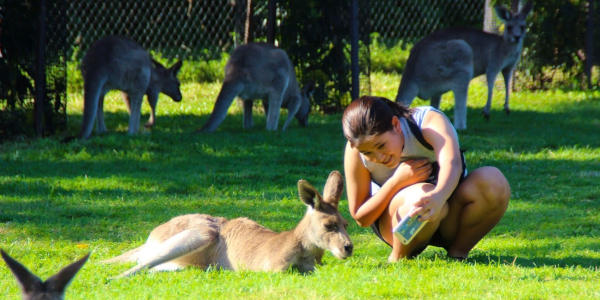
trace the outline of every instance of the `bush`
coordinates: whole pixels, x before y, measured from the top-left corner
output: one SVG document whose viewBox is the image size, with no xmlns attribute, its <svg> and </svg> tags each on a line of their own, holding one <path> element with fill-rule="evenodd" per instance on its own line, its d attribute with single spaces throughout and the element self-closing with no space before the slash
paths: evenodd
<svg viewBox="0 0 600 300">
<path fill-rule="evenodd" d="M 370 49 L 371 67 L 371 72 L 395 73 L 399 74 L 403 73 L 412 45 L 408 45 L 405 43 L 399 43 L 392 47 L 388 47 L 384 44 L 379 42 L 379 33 L 373 33 L 371 37 L 372 42 L 369 48 Z"/>
</svg>

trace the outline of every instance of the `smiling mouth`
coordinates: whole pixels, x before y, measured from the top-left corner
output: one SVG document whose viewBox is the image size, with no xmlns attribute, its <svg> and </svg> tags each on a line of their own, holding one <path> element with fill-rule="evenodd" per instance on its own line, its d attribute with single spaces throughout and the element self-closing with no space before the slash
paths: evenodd
<svg viewBox="0 0 600 300">
<path fill-rule="evenodd" d="M 391 156 L 386 159 L 387 160 L 382 161 L 382 164 L 387 165 L 391 162 Z"/>
</svg>

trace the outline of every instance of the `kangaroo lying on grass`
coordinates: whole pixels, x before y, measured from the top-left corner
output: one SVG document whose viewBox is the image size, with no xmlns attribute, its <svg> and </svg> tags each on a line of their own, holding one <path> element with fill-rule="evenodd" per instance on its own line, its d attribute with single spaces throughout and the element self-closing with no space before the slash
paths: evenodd
<svg viewBox="0 0 600 300">
<path fill-rule="evenodd" d="M 495 6 L 496 13 L 504 24 L 504 31 L 503 36 L 496 35 L 472 28 L 460 27 L 440 30 L 429 35 L 417 43 L 411 51 L 402 77 L 397 96 L 395 101 L 409 106 L 416 96 L 422 99 L 431 99 L 431 106 L 439 108 L 442 94 L 452 90 L 455 98 L 454 127 L 460 130 L 466 129 L 468 87 L 471 79 L 485 73 L 487 79 L 488 91 L 487 102 L 483 110 L 484 118 L 489 119 L 493 88 L 497 74 L 501 71 L 504 78 L 506 94 L 504 108 L 507 114 L 510 114 L 509 101 L 512 73 L 521 55 L 523 42 L 526 31 L 526 18 L 532 8 L 532 2 L 527 2 L 523 8 L 516 14 L 501 6 Z"/>
<path fill-rule="evenodd" d="M 339 172 L 332 171 L 325 185 L 323 196 L 307 181 L 299 180 L 298 187 L 300 198 L 309 207 L 303 218 L 294 230 L 277 233 L 247 218 L 228 219 L 201 214 L 192 214 L 176 217 L 154 229 L 144 245 L 108 260 L 103 263 L 126 262 L 138 262 L 136 266 L 118 276 L 122 277 L 131 275 L 145 268 L 153 268 L 157 270 L 175 270 L 191 265 L 205 269 L 211 266 L 230 270 L 285 271 L 291 267 L 303 272 L 313 271 L 316 263 L 320 264 L 325 249 L 331 251 L 336 258 L 344 259 L 352 255 L 353 245 L 346 231 L 347 222 L 338 211 L 338 204 L 343 191 L 343 178 Z"/>
<path fill-rule="evenodd" d="M 67 286 L 76 274 L 89 258 L 90 253 L 73 263 L 64 268 L 56 274 L 51 277 L 44 282 L 38 277 L 32 273 L 25 267 L 2 250 L 0 250 L 0 254 L 17 280 L 22 292 L 22 299 L 27 300 L 62 300 L 64 297 L 64 293 Z"/>
<path fill-rule="evenodd" d="M 207 122 L 198 132 L 214 132 L 223 121 L 231 104 L 236 96 L 243 100 L 244 129 L 253 127 L 252 112 L 253 100 L 262 98 L 267 118 L 266 128 L 273 131 L 277 130 L 280 112 L 280 108 L 288 108 L 288 116 L 281 130 L 285 130 L 289 125 L 293 117 L 297 118 L 301 126 L 307 126 L 310 109 L 310 103 L 309 99 L 314 89 L 314 85 L 307 85 L 301 91 L 299 88 L 294 67 L 285 51 L 269 44 L 263 43 L 252 43 L 235 48 L 225 67 L 225 76 L 221 90 L 216 100 L 214 108 Z"/>
<path fill-rule="evenodd" d="M 159 93 L 164 93 L 177 102 L 181 101 L 182 97 L 180 90 L 180 84 L 177 75 L 182 65 L 180 60 L 170 68 L 166 68 L 151 58 L 147 52 L 136 42 L 126 37 L 120 36 L 108 36 L 96 41 L 85 55 L 82 62 L 82 73 L 84 80 L 84 106 L 82 126 L 78 138 L 83 139 L 89 138 L 96 119 L 98 134 L 107 131 L 104 121 L 103 107 L 105 94 L 111 90 L 119 90 L 123 92 L 123 98 L 127 106 L 130 115 L 128 133 L 133 134 L 138 132 L 143 98 L 146 94 L 151 110 L 149 121 L 144 125 L 149 128 L 155 124 L 155 110 L 158 99 Z"/>
</svg>

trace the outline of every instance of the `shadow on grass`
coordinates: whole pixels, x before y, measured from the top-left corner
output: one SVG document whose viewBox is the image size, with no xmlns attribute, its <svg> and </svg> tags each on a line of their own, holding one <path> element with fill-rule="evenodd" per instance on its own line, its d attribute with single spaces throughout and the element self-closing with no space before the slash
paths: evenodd
<svg viewBox="0 0 600 300">
<path fill-rule="evenodd" d="M 582 256 L 570 255 L 567 254 L 565 258 L 558 259 L 546 257 L 533 257 L 529 258 L 519 257 L 518 255 L 512 256 L 492 256 L 476 255 L 469 257 L 466 263 L 472 264 L 497 265 L 504 265 L 521 267 L 526 268 L 535 268 L 547 266 L 562 268 L 567 268 L 580 267 L 588 269 L 590 268 L 598 270 L 598 266 L 600 265 L 600 259 L 596 259 Z M 600 244 L 595 244 L 590 247 L 597 250 L 600 249 Z"/>
<path fill-rule="evenodd" d="M 0 221 L 10 228 L 22 229 L 27 237 L 68 240 L 101 240 L 118 241 L 144 239 L 152 228 L 177 215 L 200 212 L 227 217 L 247 216 L 274 230 L 290 229 L 300 220 L 305 209 L 297 198 L 296 181 L 306 179 L 321 191 L 330 170 L 343 170 L 343 151 L 345 143 L 341 129 L 340 116 L 312 116 L 309 127 L 300 128 L 295 120 L 287 131 L 266 132 L 264 115 L 255 115 L 254 129 L 242 130 L 242 115 L 229 115 L 215 134 L 190 134 L 208 120 L 208 115 L 159 115 L 151 134 L 132 136 L 125 135 L 128 118 L 127 112 L 106 113 L 106 122 L 111 132 L 100 136 L 94 134 L 89 141 L 61 144 L 57 141 L 35 142 L 2 155 L 0 174 Z M 493 110 L 490 122 L 483 121 L 480 108 L 468 108 L 468 130 L 459 132 L 462 146 L 470 150 L 467 154 L 474 162 L 469 168 L 485 165 L 496 166 L 505 173 L 513 189 L 513 202 L 524 207 L 511 208 L 495 232 L 539 238 L 547 237 L 558 229 L 559 239 L 573 235 L 569 222 L 577 222 L 580 236 L 596 237 L 594 220 L 589 220 L 589 211 L 594 211 L 599 195 L 597 188 L 600 161 L 558 159 L 550 157 L 522 160 L 517 153 L 536 153 L 570 147 L 600 147 L 600 106 L 588 101 L 570 106 L 553 113 L 542 113 L 531 111 L 514 111 L 508 118 L 499 110 Z M 515 250 L 516 263 L 523 266 L 556 265 L 599 265 L 597 260 L 574 255 L 561 260 L 534 257 L 530 259 L 527 250 Z M 496 261 L 512 264 L 514 257 L 504 256 L 493 258 L 474 256 L 477 263 Z M 72 119 L 70 130 L 77 133 L 81 115 Z M 340 207 L 345 217 L 350 220 L 344 200 Z M 508 156 L 492 156 L 491 152 L 502 152 Z M 588 246 L 598 251 L 598 243 Z M 566 213 L 568 218 L 556 219 Z M 540 230 L 540 223 L 547 225 Z"/>
</svg>

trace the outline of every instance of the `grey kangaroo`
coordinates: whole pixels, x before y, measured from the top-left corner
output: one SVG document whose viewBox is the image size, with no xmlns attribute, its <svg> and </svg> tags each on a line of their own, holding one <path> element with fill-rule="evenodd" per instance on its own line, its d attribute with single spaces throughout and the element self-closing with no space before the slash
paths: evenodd
<svg viewBox="0 0 600 300">
<path fill-rule="evenodd" d="M 151 110 L 149 121 L 145 125 L 148 129 L 155 124 L 155 111 L 158 99 L 159 93 L 164 93 L 177 102 L 181 101 L 182 97 L 180 90 L 180 84 L 177 75 L 182 65 L 180 60 L 170 68 L 166 68 L 151 58 L 147 51 L 136 42 L 129 38 L 122 36 L 109 36 L 100 39 L 93 44 L 84 57 L 82 63 L 82 73 L 84 80 L 84 106 L 82 126 L 78 138 L 83 139 L 89 138 L 94 125 L 94 120 L 97 120 L 97 132 L 101 133 L 106 131 L 103 108 L 105 94 L 111 90 L 119 90 L 123 92 L 123 97 L 130 115 L 128 133 L 133 134 L 138 132 L 143 98 L 146 94 Z"/>
<path fill-rule="evenodd" d="M 495 11 L 504 24 L 504 31 L 503 36 L 496 35 L 472 28 L 460 27 L 441 30 L 433 33 L 419 41 L 411 50 L 399 88 L 396 101 L 409 106 L 416 96 L 422 99 L 431 99 L 431 106 L 439 108 L 442 94 L 453 90 L 455 100 L 454 123 L 455 128 L 461 130 L 466 129 L 468 87 L 472 78 L 485 74 L 487 79 L 488 91 L 487 102 L 483 110 L 484 117 L 489 120 L 489 115 L 494 84 L 497 74 L 501 71 L 504 78 L 506 94 L 504 108 L 507 114 L 510 114 L 509 100 L 512 72 L 520 58 L 526 29 L 526 18 L 532 9 L 532 2 L 527 2 L 519 12 L 514 14 L 502 6 L 496 6 Z"/>
<path fill-rule="evenodd" d="M 210 266 L 232 270 L 275 271 L 285 271 L 292 267 L 301 272 L 309 272 L 314 270 L 315 263 L 320 264 L 325 249 L 329 250 L 336 258 L 344 259 L 352 255 L 353 245 L 346 230 L 348 223 L 337 210 L 343 190 L 343 179 L 339 171 L 332 171 L 328 177 L 322 195 L 310 184 L 304 180 L 298 180 L 298 189 L 300 198 L 308 208 L 303 218 L 295 229 L 279 233 L 270 230 L 247 218 L 228 219 L 202 214 L 190 214 L 176 217 L 154 229 L 144 245 L 108 260 L 103 263 L 128 262 L 137 262 L 137 265 L 117 277 L 129 276 L 145 268 L 153 268 L 157 270 L 175 270 L 191 265 L 206 269 Z"/>
<path fill-rule="evenodd" d="M 0 250 L 1 255 L 11 271 L 16 278 L 22 292 L 22 300 L 60 300 L 64 299 L 64 293 L 66 288 L 76 274 L 86 262 L 91 254 L 89 253 L 83 257 L 67 266 L 51 277 L 44 281 L 32 273 L 25 267 L 2 250 Z"/>
<path fill-rule="evenodd" d="M 300 90 L 297 81 L 295 70 L 286 52 L 272 45 L 264 43 L 250 43 L 236 48 L 230 57 L 225 67 L 225 76 L 221 90 L 216 100 L 214 108 L 207 122 L 198 132 L 214 132 L 223 121 L 231 104 L 236 96 L 243 100 L 243 128 L 249 128 L 253 127 L 252 114 L 253 100 L 262 99 L 267 119 L 266 129 L 274 131 L 278 129 L 280 108 L 288 108 L 288 116 L 281 130 L 285 130 L 289 125 L 293 117 L 297 118 L 301 126 L 307 126 L 310 109 L 310 103 L 309 99 L 315 87 L 309 84 Z"/>
</svg>

